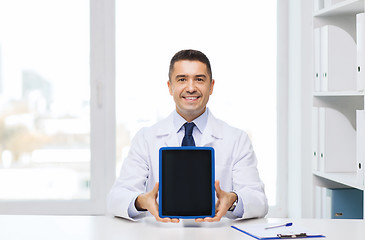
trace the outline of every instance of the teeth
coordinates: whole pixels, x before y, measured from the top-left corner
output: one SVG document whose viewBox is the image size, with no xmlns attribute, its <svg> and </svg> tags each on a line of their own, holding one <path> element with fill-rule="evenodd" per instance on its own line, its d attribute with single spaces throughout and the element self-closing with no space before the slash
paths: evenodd
<svg viewBox="0 0 365 240">
<path fill-rule="evenodd" d="M 197 99 L 197 97 L 185 97 L 186 99 L 191 100 Z"/>
</svg>

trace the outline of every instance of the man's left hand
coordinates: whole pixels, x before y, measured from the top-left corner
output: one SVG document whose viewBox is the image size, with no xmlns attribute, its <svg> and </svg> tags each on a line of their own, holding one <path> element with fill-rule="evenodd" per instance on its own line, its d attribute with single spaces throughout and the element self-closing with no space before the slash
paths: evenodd
<svg viewBox="0 0 365 240">
<path fill-rule="evenodd" d="M 210 222 L 215 222 L 220 221 L 222 217 L 226 214 L 228 210 L 233 204 L 237 199 L 237 195 L 235 193 L 231 192 L 226 192 L 220 189 L 219 181 L 215 181 L 215 188 L 216 194 L 218 199 L 216 205 L 216 212 L 214 217 L 198 218 L 194 220 L 197 222 L 205 222 L 203 221 Z"/>
</svg>

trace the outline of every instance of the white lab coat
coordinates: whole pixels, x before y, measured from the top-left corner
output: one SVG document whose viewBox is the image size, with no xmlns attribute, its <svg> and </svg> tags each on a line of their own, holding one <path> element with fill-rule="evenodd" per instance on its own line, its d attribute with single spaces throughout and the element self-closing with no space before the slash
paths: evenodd
<svg viewBox="0 0 365 240">
<path fill-rule="evenodd" d="M 264 217 L 267 213 L 268 209 L 267 199 L 264 192 L 264 185 L 260 179 L 257 168 L 257 161 L 250 140 L 246 133 L 241 130 L 232 127 L 222 121 L 217 119 L 209 112 L 207 124 L 202 136 L 200 146 L 215 148 L 215 178 L 220 181 L 220 185 L 221 189 L 228 192 L 233 191 L 238 194 L 243 203 L 244 212 L 242 218 Z M 120 177 L 116 180 L 108 196 L 107 207 L 110 214 L 121 217 L 131 219 L 128 214 L 128 208 L 134 201 L 139 194 L 152 190 L 155 184 L 159 179 L 159 149 L 162 147 L 173 147 L 180 146 L 177 136 L 173 126 L 173 113 L 169 117 L 148 128 L 144 128 L 139 131 L 134 138 L 127 158 L 125 159 L 120 173 Z"/>
</svg>

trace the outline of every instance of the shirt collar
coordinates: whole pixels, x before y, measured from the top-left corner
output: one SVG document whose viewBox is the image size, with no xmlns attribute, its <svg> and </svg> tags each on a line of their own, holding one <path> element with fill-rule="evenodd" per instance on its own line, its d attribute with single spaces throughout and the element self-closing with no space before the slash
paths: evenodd
<svg viewBox="0 0 365 240">
<path fill-rule="evenodd" d="M 196 126 L 200 133 L 204 133 L 203 132 L 207 124 L 208 117 L 209 111 L 207 107 L 205 111 L 205 112 L 197 118 L 192 121 Z M 180 131 L 183 126 L 186 122 L 186 121 L 182 116 L 178 114 L 176 110 L 174 110 L 173 115 L 173 120 L 174 128 L 176 133 Z"/>
</svg>

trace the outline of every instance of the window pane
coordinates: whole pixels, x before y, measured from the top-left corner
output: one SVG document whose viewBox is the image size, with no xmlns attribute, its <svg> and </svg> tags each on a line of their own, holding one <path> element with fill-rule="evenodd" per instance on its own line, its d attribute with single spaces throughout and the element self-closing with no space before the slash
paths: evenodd
<svg viewBox="0 0 365 240">
<path fill-rule="evenodd" d="M 276 204 L 276 95 L 276 0 L 253 1 L 229 0 L 225 1 L 209 0 L 188 0 L 124 1 L 116 0 L 117 66 L 117 121 L 118 125 L 117 144 L 117 175 L 128 150 L 131 139 L 141 127 L 150 125 L 166 117 L 174 108 L 174 102 L 168 91 L 167 85 L 169 60 L 177 51 L 190 48 L 200 50 L 206 54 L 211 61 L 215 87 L 208 106 L 214 115 L 232 125 L 246 131 L 250 136 L 258 159 L 260 175 L 265 184 L 270 206 Z"/>
<path fill-rule="evenodd" d="M 89 104 L 90 100 L 89 73 L 89 1 L 57 0 L 0 0 L 0 200 L 23 200 L 52 199 L 57 200 L 80 199 L 88 199 L 90 194 L 89 186 L 90 172 L 90 131 Z"/>
</svg>

